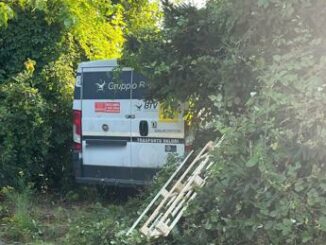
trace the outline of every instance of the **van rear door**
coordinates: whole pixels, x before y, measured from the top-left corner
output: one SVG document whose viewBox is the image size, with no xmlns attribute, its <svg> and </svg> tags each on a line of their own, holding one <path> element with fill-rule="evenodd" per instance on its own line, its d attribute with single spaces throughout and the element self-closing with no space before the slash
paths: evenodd
<svg viewBox="0 0 326 245">
<path fill-rule="evenodd" d="M 119 167 L 117 171 L 123 172 L 124 178 L 129 178 L 125 168 L 131 166 L 131 103 L 130 99 L 131 89 L 131 69 L 125 68 L 117 77 L 111 68 L 83 68 L 82 73 L 82 136 L 83 165 L 109 167 L 107 166 Z M 96 176 L 105 176 L 110 177 L 114 173 L 110 170 L 111 174 L 103 173 Z"/>
<path fill-rule="evenodd" d="M 132 141 L 132 164 L 133 168 L 150 168 L 154 169 L 161 168 L 166 162 L 167 158 L 170 153 L 176 154 L 180 156 L 184 156 L 184 121 L 181 113 L 174 113 L 171 118 L 163 113 L 162 106 L 158 101 L 152 100 L 148 100 L 148 90 L 147 79 L 134 71 L 132 82 L 133 81 L 131 114 L 135 116 L 131 123 Z"/>
</svg>

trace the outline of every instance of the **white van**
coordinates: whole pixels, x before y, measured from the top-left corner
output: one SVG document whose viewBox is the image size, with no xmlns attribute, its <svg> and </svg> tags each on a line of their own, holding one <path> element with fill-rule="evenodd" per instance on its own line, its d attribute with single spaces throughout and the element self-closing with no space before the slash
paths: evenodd
<svg viewBox="0 0 326 245">
<path fill-rule="evenodd" d="M 94 183 L 103 182 L 107 184 L 128 185 L 143 185 L 149 183 L 154 175 L 165 163 L 169 153 L 174 153 L 183 156 L 185 151 L 184 128 L 184 121 L 181 113 L 176 113 L 168 119 L 159 102 L 147 99 L 147 81 L 145 77 L 137 73 L 131 68 L 121 68 L 117 71 L 118 66 L 116 60 L 101 60 L 80 63 L 78 67 L 75 87 L 73 107 L 73 164 L 76 181 L 82 183 Z"/>
</svg>

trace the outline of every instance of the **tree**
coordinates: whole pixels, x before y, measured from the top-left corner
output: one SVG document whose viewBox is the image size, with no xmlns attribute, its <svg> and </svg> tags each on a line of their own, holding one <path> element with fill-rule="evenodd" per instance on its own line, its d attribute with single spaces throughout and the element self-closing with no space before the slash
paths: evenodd
<svg viewBox="0 0 326 245">
<path fill-rule="evenodd" d="M 188 210 L 185 218 L 179 225 L 177 231 L 168 239 L 159 239 L 158 244 L 323 244 L 326 236 L 325 221 L 326 206 L 325 169 L 325 102 L 325 58 L 324 51 L 326 36 L 323 28 L 325 5 L 323 1 L 301 0 L 282 1 L 278 0 L 263 1 L 259 0 L 211 0 L 205 9 L 198 10 L 186 5 L 176 7 L 166 3 L 164 29 L 158 38 L 140 46 L 135 51 L 142 63 L 148 65 L 154 82 L 152 86 L 158 98 L 172 97 L 176 99 L 194 101 L 195 111 L 213 126 L 210 131 L 209 140 L 214 129 L 224 134 L 226 138 L 221 147 L 212 153 L 212 159 L 215 163 L 207 185 Z M 210 116 L 203 115 L 203 111 L 210 111 Z"/>
</svg>

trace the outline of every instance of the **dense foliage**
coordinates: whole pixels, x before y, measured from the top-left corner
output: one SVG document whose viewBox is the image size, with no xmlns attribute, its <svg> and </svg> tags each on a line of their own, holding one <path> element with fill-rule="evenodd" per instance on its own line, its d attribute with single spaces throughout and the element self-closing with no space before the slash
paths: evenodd
<svg viewBox="0 0 326 245">
<path fill-rule="evenodd" d="M 208 2 L 207 8 L 200 10 L 187 6 L 176 7 L 166 4 L 166 18 L 162 43 L 157 40 L 150 41 L 152 59 L 145 61 L 154 68 L 158 81 L 152 85 L 159 95 L 176 97 L 194 102 L 196 112 L 227 137 L 223 146 L 212 154 L 217 165 L 212 172 L 209 184 L 189 209 L 187 217 L 169 240 L 160 240 L 160 243 L 177 244 L 323 244 L 326 237 L 325 141 L 325 65 L 326 57 L 322 51 L 325 46 L 326 36 L 321 24 L 324 19 L 325 4 L 321 1 L 297 0 L 285 1 L 273 0 L 259 1 L 255 0 L 235 1 L 223 1 L 213 0 Z M 144 62 L 147 53 L 141 45 L 137 51 Z"/>
<path fill-rule="evenodd" d="M 133 1 L 107 1 L 69 0 L 49 1 L 9 0 L 0 3 L 0 95 L 1 101 L 0 112 L 0 186 L 9 185 L 16 186 L 19 178 L 34 182 L 37 186 L 45 188 L 49 186 L 59 188 L 69 184 L 71 179 L 71 158 L 70 154 L 72 93 L 76 66 L 78 62 L 89 59 L 112 58 L 121 56 L 124 43 L 129 38 L 136 37 L 145 31 L 157 30 L 157 22 L 160 17 L 157 3 L 145 0 Z"/>
<path fill-rule="evenodd" d="M 92 216 L 81 216 L 69 229 L 64 237 L 69 243 L 107 244 L 323 244 L 326 239 L 326 144 L 325 107 L 326 103 L 325 64 L 326 33 L 324 28 L 326 6 L 323 0 L 209 0 L 205 8 L 200 9 L 187 5 L 175 5 L 163 0 L 164 16 L 161 32 L 156 24 L 160 17 L 157 5 L 144 0 L 134 1 L 92 1 L 80 0 L 36 1 L 19 0 L 0 2 L 0 185 L 15 184 L 18 178 L 24 178 L 40 186 L 58 186 L 69 182 L 70 114 L 73 73 L 77 62 L 82 59 L 120 57 L 124 46 L 124 62 L 139 69 L 152 78 L 153 97 L 164 99 L 168 102 L 188 101 L 190 113 L 200 128 L 206 128 L 206 134 L 200 133 L 200 140 L 205 141 L 212 139 L 214 130 L 226 136 L 221 147 L 213 152 L 214 167 L 210 173 L 208 184 L 191 205 L 186 214 L 169 237 L 149 242 L 138 234 L 126 238 L 125 232 L 136 216 L 145 199 L 130 201 L 126 207 L 96 208 Z M 35 226 L 28 223 L 31 231 L 36 235 Z"/>
</svg>

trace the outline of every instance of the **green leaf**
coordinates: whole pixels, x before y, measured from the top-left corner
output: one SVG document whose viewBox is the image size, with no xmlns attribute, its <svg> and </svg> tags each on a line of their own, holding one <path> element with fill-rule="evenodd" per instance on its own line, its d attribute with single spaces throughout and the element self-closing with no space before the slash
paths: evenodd
<svg viewBox="0 0 326 245">
<path fill-rule="evenodd" d="M 256 158 L 250 158 L 252 159 L 248 159 L 250 160 L 246 162 L 246 166 L 249 167 L 253 167 L 254 166 L 258 163 L 258 159 Z"/>
<path fill-rule="evenodd" d="M 305 187 L 304 183 L 302 179 L 299 179 L 295 184 L 295 191 L 299 192 L 305 189 Z"/>
<path fill-rule="evenodd" d="M 302 242 L 305 243 L 309 241 L 313 238 L 306 230 L 305 232 L 303 232 L 302 238 Z"/>
<path fill-rule="evenodd" d="M 281 230 L 283 235 L 286 235 L 290 234 L 290 233 L 292 229 L 292 221 L 289 219 L 283 219 L 283 223 L 280 226 Z"/>
<path fill-rule="evenodd" d="M 323 216 L 319 218 L 318 222 L 320 226 L 320 229 L 325 232 L 326 232 L 326 216 Z"/>
</svg>

